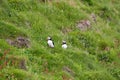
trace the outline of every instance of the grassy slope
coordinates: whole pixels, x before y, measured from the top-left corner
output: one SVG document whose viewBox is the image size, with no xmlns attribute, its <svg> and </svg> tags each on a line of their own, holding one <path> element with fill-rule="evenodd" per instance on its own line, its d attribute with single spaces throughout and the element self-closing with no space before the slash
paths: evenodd
<svg viewBox="0 0 120 80">
<path fill-rule="evenodd" d="M 18 61 L 22 59 L 26 60 L 27 71 L 20 69 L 16 66 L 11 65 L 10 63 L 0 71 L 1 76 L 0 80 L 8 78 L 8 80 L 63 80 L 67 80 L 71 79 L 76 80 L 120 80 L 120 61 L 118 55 L 120 51 L 119 47 L 120 36 L 119 38 L 120 27 L 119 29 L 120 22 L 119 18 L 120 14 L 119 15 L 120 7 L 119 9 L 120 0 L 87 0 L 81 1 L 83 0 L 54 1 L 46 3 L 42 3 L 38 0 L 1 0 L 0 3 L 0 49 L 2 54 L 6 49 L 10 49 L 10 53 L 6 57 L 11 59 L 11 56 L 15 57 Z M 26 36 L 30 39 L 31 43 L 31 47 L 27 49 L 19 49 L 11 46 L 6 43 L 5 39 L 11 38 L 12 40 L 18 36 Z M 93 23 L 91 29 L 87 31 L 83 32 L 76 28 L 76 22 L 85 19 L 90 19 L 90 14 L 94 12 L 97 16 L 97 23 Z M 46 40 L 47 36 L 51 36 L 55 42 L 55 48 L 51 49 L 47 47 Z M 61 44 L 62 40 L 66 40 L 69 46 L 67 50 L 60 49 Z M 64 65 L 68 67 L 73 71 L 73 75 L 63 70 Z M 71 30 L 65 33 L 63 32 L 64 29 Z M 109 49 L 107 52 L 104 48 L 108 47 Z M 113 42 L 118 39 L 118 43 Z M 110 21 L 106 20 L 110 17 Z"/>
</svg>

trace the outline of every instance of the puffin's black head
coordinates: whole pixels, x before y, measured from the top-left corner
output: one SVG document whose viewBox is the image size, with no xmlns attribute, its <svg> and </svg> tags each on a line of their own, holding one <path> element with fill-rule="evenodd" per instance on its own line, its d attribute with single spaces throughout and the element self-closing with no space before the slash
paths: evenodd
<svg viewBox="0 0 120 80">
<path fill-rule="evenodd" d="M 52 40 L 52 38 L 50 37 L 46 38 L 49 40 Z"/>
<path fill-rule="evenodd" d="M 66 44 L 66 41 L 63 41 L 62 44 Z"/>
</svg>

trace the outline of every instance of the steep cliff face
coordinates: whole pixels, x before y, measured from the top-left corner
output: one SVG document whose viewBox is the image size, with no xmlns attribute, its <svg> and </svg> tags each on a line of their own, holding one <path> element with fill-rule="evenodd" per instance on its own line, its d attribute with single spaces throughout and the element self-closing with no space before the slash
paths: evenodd
<svg viewBox="0 0 120 80">
<path fill-rule="evenodd" d="M 120 8 L 120 0 L 101 0 L 97 1 L 93 0 L 1 0 L 0 3 L 0 80 L 58 80 L 119 80 L 120 78 L 120 36 L 119 38 L 120 32 L 120 12 L 119 14 Z M 47 37 L 50 36 L 54 42 L 54 48 L 49 48 L 47 44 Z M 62 40 L 66 41 L 68 47 L 65 49 L 62 48 Z"/>
</svg>

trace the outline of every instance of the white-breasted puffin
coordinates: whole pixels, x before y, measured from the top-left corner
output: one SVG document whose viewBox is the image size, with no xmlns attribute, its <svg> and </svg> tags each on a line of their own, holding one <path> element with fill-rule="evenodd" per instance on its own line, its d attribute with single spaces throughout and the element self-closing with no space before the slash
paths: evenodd
<svg viewBox="0 0 120 80">
<path fill-rule="evenodd" d="M 62 44 L 62 48 L 66 49 L 68 47 L 65 40 L 64 42 L 63 40 Z"/>
<path fill-rule="evenodd" d="M 54 48 L 54 43 L 51 38 L 51 37 L 46 38 L 48 39 L 47 43 L 49 47 Z"/>
</svg>

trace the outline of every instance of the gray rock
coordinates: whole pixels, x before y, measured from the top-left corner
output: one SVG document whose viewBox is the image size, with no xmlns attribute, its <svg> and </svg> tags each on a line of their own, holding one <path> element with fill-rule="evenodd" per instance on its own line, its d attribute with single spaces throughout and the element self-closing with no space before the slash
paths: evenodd
<svg viewBox="0 0 120 80">
<path fill-rule="evenodd" d="M 12 46 L 18 47 L 19 48 L 29 48 L 30 46 L 30 40 L 28 38 L 22 37 L 17 37 L 15 40 L 7 39 L 6 40 L 8 43 L 9 44 Z"/>
<path fill-rule="evenodd" d="M 78 28 L 83 31 L 85 31 L 91 27 L 91 22 L 88 20 L 82 20 L 77 23 L 77 28 Z"/>
</svg>

